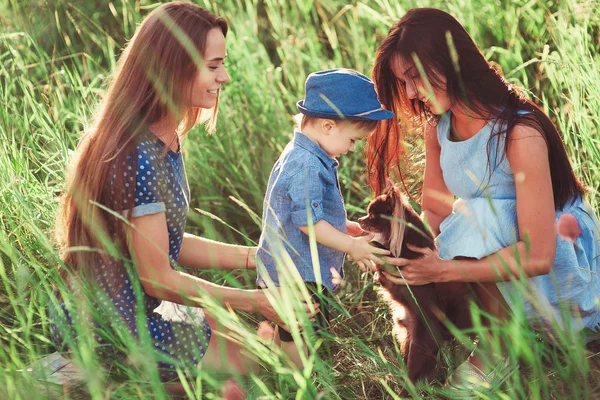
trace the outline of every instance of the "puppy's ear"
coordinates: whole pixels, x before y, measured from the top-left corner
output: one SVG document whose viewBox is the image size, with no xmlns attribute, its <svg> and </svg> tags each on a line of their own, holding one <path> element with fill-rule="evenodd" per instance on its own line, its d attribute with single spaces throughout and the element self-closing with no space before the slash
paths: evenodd
<svg viewBox="0 0 600 400">
<path fill-rule="evenodd" d="M 385 187 L 383 191 L 383 194 L 388 194 L 394 189 L 395 185 L 393 181 L 388 177 L 385 182 L 386 182 Z"/>
<path fill-rule="evenodd" d="M 391 222 L 391 227 L 389 245 L 391 254 L 395 257 L 399 257 L 401 252 L 406 228 L 405 213 L 405 207 L 403 203 L 402 195 L 398 188 L 393 188 L 388 197 L 393 200 L 393 212 Z"/>
</svg>

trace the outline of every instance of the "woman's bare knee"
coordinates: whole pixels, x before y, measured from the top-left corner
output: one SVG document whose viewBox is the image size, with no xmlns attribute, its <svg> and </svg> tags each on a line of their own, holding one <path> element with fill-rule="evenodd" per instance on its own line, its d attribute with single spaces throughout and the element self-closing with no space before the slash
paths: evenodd
<svg viewBox="0 0 600 400">
<path fill-rule="evenodd" d="M 480 283 L 473 285 L 476 289 L 477 294 L 481 305 L 484 310 L 491 315 L 502 320 L 507 319 L 509 307 L 500 291 L 495 283 Z"/>
<path fill-rule="evenodd" d="M 202 369 L 222 373 L 228 373 L 244 375 L 257 372 L 259 367 L 257 362 L 244 347 L 231 338 L 230 331 L 220 324 L 213 316 L 206 314 L 206 317 L 211 327 L 212 333 L 207 351 L 202 360 Z"/>
</svg>

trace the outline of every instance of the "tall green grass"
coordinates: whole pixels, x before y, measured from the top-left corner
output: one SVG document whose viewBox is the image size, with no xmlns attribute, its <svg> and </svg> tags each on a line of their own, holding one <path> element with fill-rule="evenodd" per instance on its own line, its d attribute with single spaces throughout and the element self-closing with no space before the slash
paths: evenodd
<svg viewBox="0 0 600 400">
<path fill-rule="evenodd" d="M 489 59 L 499 63 L 509 81 L 521 86 L 547 111 L 563 133 L 572 162 L 578 174 L 594 189 L 600 187 L 600 57 L 600 4 L 596 1 L 499 1 L 471 0 L 433 1 L 378 0 L 345 2 L 339 1 L 224 0 L 219 2 L 197 1 L 201 5 L 228 18 L 231 29 L 228 38 L 228 68 L 233 80 L 223 89 L 217 133 L 208 137 L 200 126 L 191 132 L 183 148 L 192 195 L 188 231 L 231 243 L 250 244 L 258 239 L 260 232 L 255 213 L 260 215 L 269 170 L 292 133 L 295 102 L 302 97 L 304 79 L 310 72 L 331 67 L 349 67 L 369 74 L 377 46 L 393 22 L 414 6 L 434 6 L 450 11 L 462 22 Z M 121 371 L 127 378 L 115 378 L 100 367 L 89 340 L 80 340 L 74 359 L 89 378 L 83 388 L 65 393 L 59 388 L 41 387 L 32 376 L 18 371 L 54 350 L 49 340 L 47 308 L 53 285 L 60 285 L 57 274 L 58 256 L 50 237 L 59 193 L 64 183 L 64 171 L 80 132 L 86 128 L 121 48 L 134 31 L 137 23 L 157 4 L 151 2 L 127 0 L 108 2 L 75 1 L 5 0 L 0 4 L 0 189 L 0 366 L 0 398 L 90 397 L 95 398 L 160 398 L 165 396 L 154 368 L 143 360 L 144 345 L 131 345 L 132 363 Z M 255 316 L 236 317 L 214 305 L 206 306 L 241 337 L 265 367 L 262 373 L 249 379 L 251 397 L 282 398 L 393 398 L 405 384 L 414 397 L 440 397 L 444 393 L 436 386 L 414 387 L 407 383 L 386 305 L 378 300 L 370 279 L 348 264 L 346 282 L 338 295 L 342 304 L 335 313 L 331 336 L 322 344 L 309 337 L 312 346 L 330 346 L 330 357 L 311 351 L 310 367 L 303 373 L 288 366 L 254 335 Z M 517 309 L 511 322 L 493 331 L 511 345 L 508 356 L 512 366 L 520 365 L 519 373 L 513 374 L 503 389 L 479 394 L 486 398 L 587 398 L 600 391 L 598 346 L 586 347 L 578 335 L 559 335 L 553 345 L 540 338 Z M 361 214 L 371 196 L 365 181 L 363 155 L 358 151 L 341 159 L 340 180 L 351 217 Z M 415 165 L 407 185 L 418 197 L 423 159 L 421 139 L 409 138 L 409 156 Z M 202 276 L 219 283 L 252 287 L 255 275 L 245 272 L 202 272 Z M 203 373 L 199 382 L 189 387 L 190 395 L 210 398 L 218 395 L 222 377 Z M 461 360 L 462 346 L 444 348 L 440 377 Z M 600 208 L 596 189 L 589 196 L 594 209 Z"/>
</svg>

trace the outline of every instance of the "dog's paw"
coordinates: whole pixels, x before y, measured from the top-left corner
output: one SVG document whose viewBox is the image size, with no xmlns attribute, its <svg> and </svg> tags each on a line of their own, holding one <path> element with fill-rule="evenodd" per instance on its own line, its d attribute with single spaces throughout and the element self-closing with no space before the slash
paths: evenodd
<svg viewBox="0 0 600 400">
<path fill-rule="evenodd" d="M 379 284 L 381 283 L 382 275 L 378 270 L 376 273 L 375 271 L 373 278 L 374 282 L 378 283 Z"/>
</svg>

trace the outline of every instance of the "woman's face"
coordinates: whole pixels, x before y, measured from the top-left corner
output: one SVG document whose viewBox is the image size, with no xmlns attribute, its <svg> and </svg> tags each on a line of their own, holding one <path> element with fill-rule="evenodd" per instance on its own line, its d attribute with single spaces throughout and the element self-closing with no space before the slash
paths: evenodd
<svg viewBox="0 0 600 400">
<path fill-rule="evenodd" d="M 191 96 L 191 106 L 201 108 L 208 109 L 212 108 L 216 105 L 221 85 L 230 81 L 230 77 L 227 72 L 224 65 L 224 60 L 226 56 L 226 41 L 222 31 L 218 28 L 214 28 L 208 33 L 204 58 L 204 64 L 194 80 Z"/>
<path fill-rule="evenodd" d="M 407 96 L 411 100 L 415 99 L 423 103 L 426 108 L 436 115 L 440 115 L 450 110 L 453 104 L 445 89 L 446 85 L 446 79 L 435 71 L 436 76 L 441 83 L 442 88 L 433 87 L 433 93 L 428 89 L 424 79 L 420 74 L 416 66 L 412 63 L 407 62 L 402 58 L 397 56 L 392 59 L 391 66 L 393 72 L 396 77 L 406 89 Z"/>
</svg>

